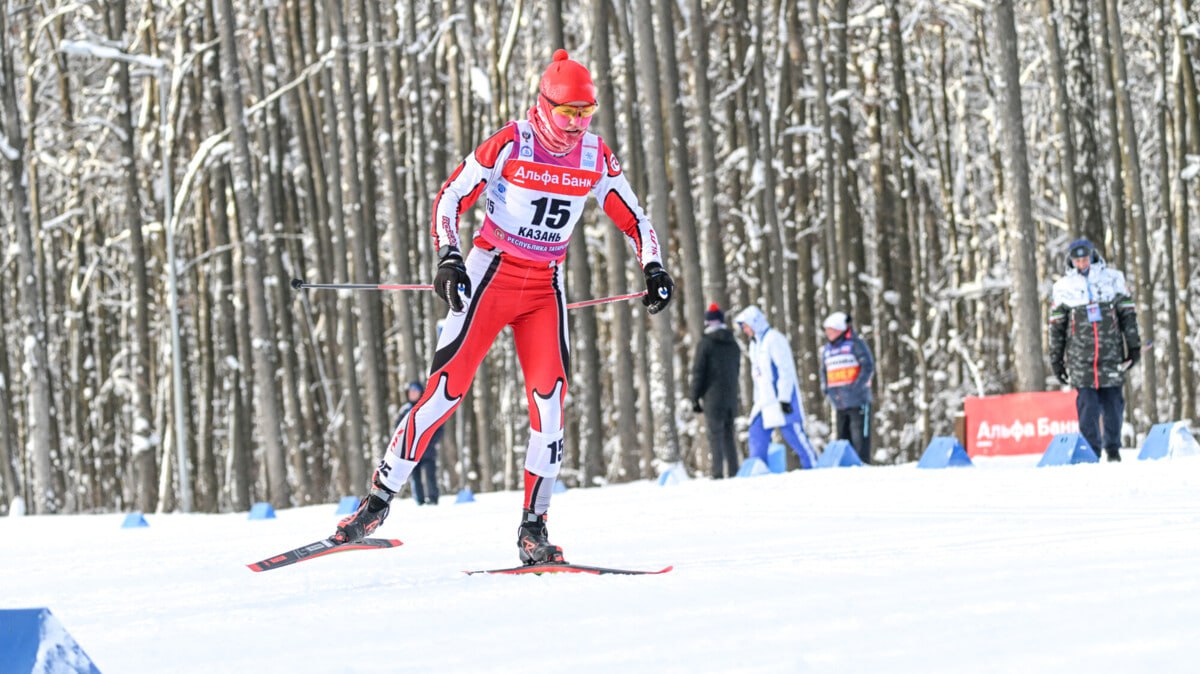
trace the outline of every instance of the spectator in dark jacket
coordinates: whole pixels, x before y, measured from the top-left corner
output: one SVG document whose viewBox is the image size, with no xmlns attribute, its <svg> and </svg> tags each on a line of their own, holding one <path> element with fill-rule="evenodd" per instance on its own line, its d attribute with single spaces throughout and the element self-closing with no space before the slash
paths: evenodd
<svg viewBox="0 0 1200 674">
<path fill-rule="evenodd" d="M 875 368 L 873 357 L 866 343 L 853 332 L 850 317 L 843 312 L 834 312 L 822 323 L 828 342 L 823 346 L 820 376 L 822 390 L 836 410 L 837 435 L 839 440 L 848 440 L 864 463 L 872 463 L 870 444 L 871 382 Z"/>
<path fill-rule="evenodd" d="M 734 421 L 738 405 L 738 380 L 741 352 L 732 332 L 726 325 L 724 313 L 716 303 L 710 305 L 706 314 L 705 331 L 697 348 L 692 370 L 691 395 L 694 411 L 704 413 L 707 421 L 709 442 L 712 455 L 712 478 L 717 479 L 736 476 L 738 459 L 734 438 Z"/>
<path fill-rule="evenodd" d="M 1061 382 L 1077 389 L 1077 408 L 1080 432 L 1097 453 L 1106 452 L 1109 461 L 1120 461 L 1120 433 L 1124 408 L 1123 387 L 1125 372 L 1140 360 L 1140 341 L 1134 304 L 1127 290 L 1124 275 L 1119 271 L 1109 268 L 1089 241 L 1081 238 L 1069 246 L 1065 275 L 1054 283 L 1049 321 L 1050 361 L 1052 369 Z"/>
<path fill-rule="evenodd" d="M 437 470 L 437 449 L 442 437 L 443 427 L 439 427 L 435 432 L 411 476 L 413 495 L 418 505 L 432 504 L 437 505 L 439 497 L 439 490 Z M 407 402 L 400 408 L 399 420 L 404 418 L 424 393 L 424 385 L 418 381 L 411 381 L 406 388 Z"/>
</svg>

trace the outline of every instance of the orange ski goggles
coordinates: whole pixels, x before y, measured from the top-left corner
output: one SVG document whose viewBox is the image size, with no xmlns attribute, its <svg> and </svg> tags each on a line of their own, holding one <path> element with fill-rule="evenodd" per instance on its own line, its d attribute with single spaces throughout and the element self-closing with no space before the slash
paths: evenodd
<svg viewBox="0 0 1200 674">
<path fill-rule="evenodd" d="M 582 120 L 591 117 L 595 112 L 598 106 L 596 103 L 582 106 L 575 106 L 558 103 L 543 95 L 541 96 L 551 104 L 553 113 L 569 118 L 578 119 Z"/>
</svg>

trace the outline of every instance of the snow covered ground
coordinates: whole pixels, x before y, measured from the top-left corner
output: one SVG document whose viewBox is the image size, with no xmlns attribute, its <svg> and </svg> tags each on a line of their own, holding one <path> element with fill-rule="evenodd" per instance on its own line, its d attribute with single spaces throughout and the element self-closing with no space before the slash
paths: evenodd
<svg viewBox="0 0 1200 674">
<path fill-rule="evenodd" d="M 399 504 L 378 534 L 406 541 L 400 549 L 344 553 L 265 573 L 250 573 L 245 564 L 326 535 L 336 523 L 333 505 L 281 511 L 274 521 L 248 521 L 245 514 L 149 516 L 149 529 L 120 529 L 120 515 L 0 518 L 0 608 L 49 607 L 103 672 L 1022 672 L 1200 672 L 1200 458 L 1138 463 L 1130 451 L 1122 463 L 1036 469 L 1037 456 L 984 460 L 975 468 L 924 471 L 912 465 L 811 471 L 724 481 L 695 480 L 668 488 L 645 482 L 557 494 L 552 510 L 551 537 L 578 563 L 653 568 L 672 563 L 676 570 L 661 576 L 465 576 L 462 569 L 515 565 L 519 493 L 483 494 L 476 503 L 417 508 L 410 500 Z"/>
</svg>

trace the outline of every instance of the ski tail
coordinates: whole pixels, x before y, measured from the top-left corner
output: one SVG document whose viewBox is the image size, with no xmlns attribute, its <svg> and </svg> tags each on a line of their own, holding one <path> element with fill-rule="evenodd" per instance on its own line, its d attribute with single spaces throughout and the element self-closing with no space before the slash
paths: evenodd
<svg viewBox="0 0 1200 674">
<path fill-rule="evenodd" d="M 247 565 L 251 571 L 258 572 L 271 570 L 334 553 L 355 550 L 388 549 L 402 545 L 402 541 L 396 539 L 368 538 L 352 543 L 338 544 L 330 539 L 326 538 Z"/>
</svg>

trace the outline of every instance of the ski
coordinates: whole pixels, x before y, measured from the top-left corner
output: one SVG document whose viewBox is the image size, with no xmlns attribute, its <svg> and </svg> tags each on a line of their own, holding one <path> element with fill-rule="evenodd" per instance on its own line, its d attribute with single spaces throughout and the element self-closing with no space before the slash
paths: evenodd
<svg viewBox="0 0 1200 674">
<path fill-rule="evenodd" d="M 367 538 L 354 543 L 338 544 L 327 538 L 251 564 L 246 564 L 248 568 L 255 572 L 267 571 L 330 554 L 340 552 L 355 550 L 383 549 L 396 547 L 403 544 L 399 539 Z"/>
<path fill-rule="evenodd" d="M 674 566 L 667 566 L 659 570 L 638 570 L 579 565 L 567 563 L 546 563 L 544 564 L 535 564 L 503 569 L 477 570 L 464 571 L 467 575 L 482 574 L 504 574 L 509 575 L 522 574 L 569 573 L 599 575 L 652 575 L 663 574 L 671 571 Z"/>
</svg>

